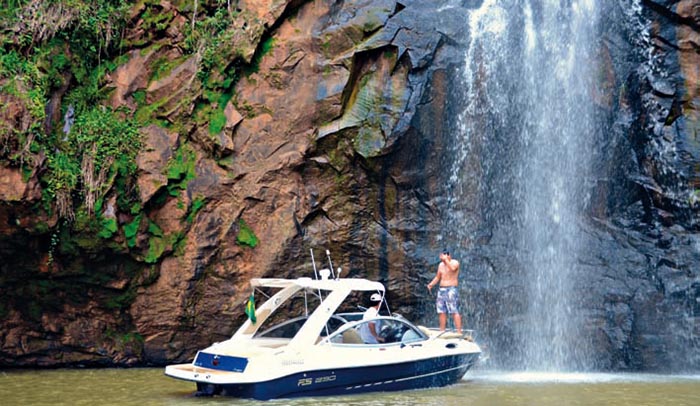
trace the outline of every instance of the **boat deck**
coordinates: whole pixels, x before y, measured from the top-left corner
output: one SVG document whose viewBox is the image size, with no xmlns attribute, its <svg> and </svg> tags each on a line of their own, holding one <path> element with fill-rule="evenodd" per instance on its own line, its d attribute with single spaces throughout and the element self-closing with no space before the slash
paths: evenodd
<svg viewBox="0 0 700 406">
<path fill-rule="evenodd" d="M 211 376 L 229 376 L 237 372 L 225 371 L 195 366 L 191 364 L 182 364 L 178 365 L 169 366 L 171 369 L 183 372 L 197 374 L 197 373 L 210 375 Z"/>
</svg>

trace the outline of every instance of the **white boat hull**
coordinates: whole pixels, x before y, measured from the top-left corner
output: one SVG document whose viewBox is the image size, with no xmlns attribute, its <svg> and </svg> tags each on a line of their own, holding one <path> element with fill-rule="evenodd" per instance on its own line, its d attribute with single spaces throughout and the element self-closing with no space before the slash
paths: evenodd
<svg viewBox="0 0 700 406">
<path fill-rule="evenodd" d="M 301 371 L 267 381 L 251 382 L 235 382 L 236 378 L 241 378 L 241 373 L 194 367 L 190 364 L 171 366 L 166 369 L 166 374 L 173 377 L 197 382 L 198 391 L 208 395 L 218 394 L 243 398 L 252 398 L 262 400 L 278 398 L 289 398 L 303 396 L 319 396 L 351 394 L 375 391 L 391 391 L 445 386 L 458 382 L 477 360 L 480 353 L 459 353 L 434 358 L 396 363 L 315 370 Z"/>
</svg>

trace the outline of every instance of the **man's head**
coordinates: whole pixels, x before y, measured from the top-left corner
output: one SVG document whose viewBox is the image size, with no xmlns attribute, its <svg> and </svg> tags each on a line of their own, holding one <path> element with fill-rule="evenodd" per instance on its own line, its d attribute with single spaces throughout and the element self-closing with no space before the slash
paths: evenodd
<svg viewBox="0 0 700 406">
<path fill-rule="evenodd" d="M 442 259 L 444 257 L 448 259 L 448 260 L 452 258 L 451 257 L 449 250 L 445 249 L 444 248 L 440 255 L 440 259 Z"/>
<path fill-rule="evenodd" d="M 382 300 L 382 295 L 378 293 L 375 293 L 370 296 L 370 304 L 372 307 L 376 306 L 380 304 Z"/>
</svg>

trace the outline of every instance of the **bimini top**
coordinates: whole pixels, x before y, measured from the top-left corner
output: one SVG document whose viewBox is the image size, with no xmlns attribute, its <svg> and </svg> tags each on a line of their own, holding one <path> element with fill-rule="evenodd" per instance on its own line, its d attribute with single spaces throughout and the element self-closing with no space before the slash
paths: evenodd
<svg viewBox="0 0 700 406">
<path fill-rule="evenodd" d="M 380 291 L 384 293 L 385 289 L 382 283 L 360 278 L 323 279 L 317 280 L 305 277 L 294 279 L 272 278 L 257 278 L 251 279 L 251 283 L 252 287 L 286 288 L 295 286 L 304 289 L 318 289 L 330 291 L 339 290 L 362 291 Z"/>
<path fill-rule="evenodd" d="M 272 296 L 268 298 L 263 304 L 255 309 L 256 323 L 250 319 L 246 320 L 232 338 L 234 340 L 253 340 L 256 333 L 266 319 L 286 302 L 293 297 L 295 293 L 301 290 L 319 292 L 318 296 L 321 301 L 317 308 L 310 313 L 303 324 L 289 342 L 290 347 L 298 346 L 305 347 L 315 345 L 321 331 L 337 309 L 352 292 L 363 291 L 382 292 L 384 295 L 385 289 L 383 283 L 360 278 L 344 278 L 330 279 L 326 277 L 321 279 L 313 279 L 306 277 L 293 279 L 273 278 L 259 278 L 251 279 L 250 283 L 254 289 L 263 287 L 281 289 Z M 320 291 L 325 292 L 321 296 Z"/>
</svg>

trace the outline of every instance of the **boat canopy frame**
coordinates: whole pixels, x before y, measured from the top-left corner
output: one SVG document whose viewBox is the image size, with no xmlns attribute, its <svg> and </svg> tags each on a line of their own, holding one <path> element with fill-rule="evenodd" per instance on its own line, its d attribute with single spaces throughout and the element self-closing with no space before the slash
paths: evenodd
<svg viewBox="0 0 700 406">
<path fill-rule="evenodd" d="M 246 320 L 233 336 L 232 339 L 238 339 L 251 340 L 268 318 L 299 291 L 318 291 L 320 303 L 312 313 L 308 316 L 307 320 L 290 341 L 288 347 L 300 347 L 317 344 L 317 340 L 326 324 L 349 295 L 353 292 L 380 292 L 384 298 L 385 288 L 382 283 L 361 278 L 312 279 L 307 277 L 293 279 L 273 278 L 255 278 L 251 280 L 252 289 L 263 288 L 274 288 L 280 290 L 267 299 L 263 304 L 255 309 L 256 320 L 255 324 L 251 319 Z M 320 294 L 321 290 L 327 292 L 324 297 Z"/>
</svg>

